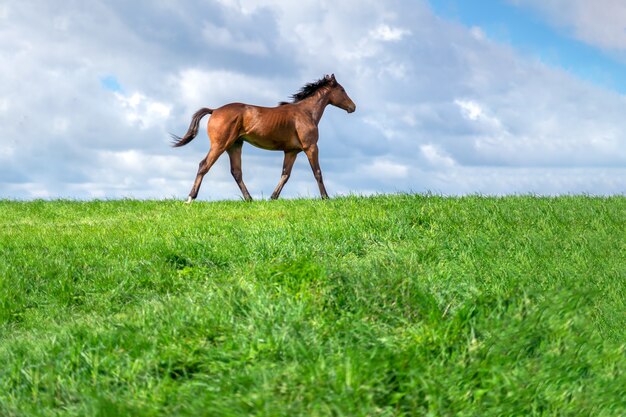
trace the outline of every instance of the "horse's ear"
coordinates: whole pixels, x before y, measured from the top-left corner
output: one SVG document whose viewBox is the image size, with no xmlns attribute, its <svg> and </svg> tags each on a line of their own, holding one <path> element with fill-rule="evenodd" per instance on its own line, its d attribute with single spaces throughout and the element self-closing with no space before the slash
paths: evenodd
<svg viewBox="0 0 626 417">
<path fill-rule="evenodd" d="M 329 78 L 329 79 L 332 83 L 334 85 L 338 84 L 337 83 L 336 79 L 334 74 L 331 74 Z"/>
</svg>

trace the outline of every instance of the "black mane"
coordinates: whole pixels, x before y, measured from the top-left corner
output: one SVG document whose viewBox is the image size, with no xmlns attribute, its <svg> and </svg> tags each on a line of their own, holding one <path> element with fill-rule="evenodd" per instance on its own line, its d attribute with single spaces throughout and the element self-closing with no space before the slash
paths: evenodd
<svg viewBox="0 0 626 417">
<path fill-rule="evenodd" d="M 320 79 L 314 82 L 308 83 L 304 86 L 296 93 L 291 96 L 292 102 L 280 102 L 279 105 L 283 105 L 292 103 L 296 103 L 314 95 L 318 91 L 323 88 L 327 86 L 333 85 L 334 79 L 328 76 L 325 76 Z"/>
</svg>

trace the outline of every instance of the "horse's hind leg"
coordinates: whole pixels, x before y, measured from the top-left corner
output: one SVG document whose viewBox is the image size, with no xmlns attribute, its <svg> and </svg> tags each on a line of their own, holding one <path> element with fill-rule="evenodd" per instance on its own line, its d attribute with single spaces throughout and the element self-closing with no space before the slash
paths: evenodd
<svg viewBox="0 0 626 417">
<path fill-rule="evenodd" d="M 242 140 L 237 140 L 231 147 L 227 149 L 228 154 L 230 159 L 231 173 L 242 193 L 245 200 L 250 201 L 253 199 L 250 195 L 242 178 L 241 158 L 243 142 Z"/>
<path fill-rule="evenodd" d="M 205 159 L 200 162 L 197 175 L 189 195 L 188 204 L 197 197 L 203 178 L 223 152 L 231 147 L 238 140 L 240 123 L 237 122 L 237 117 L 225 118 L 217 114 L 216 110 L 208 123 L 208 133 L 211 143 L 211 148 Z"/>
<path fill-rule="evenodd" d="M 220 147 L 216 147 L 212 146 L 209 152 L 205 158 L 200 162 L 196 178 L 193 185 L 188 197 L 187 203 L 191 203 L 197 197 L 203 178 L 209 170 L 219 157 L 224 151 L 224 149 Z"/>
</svg>

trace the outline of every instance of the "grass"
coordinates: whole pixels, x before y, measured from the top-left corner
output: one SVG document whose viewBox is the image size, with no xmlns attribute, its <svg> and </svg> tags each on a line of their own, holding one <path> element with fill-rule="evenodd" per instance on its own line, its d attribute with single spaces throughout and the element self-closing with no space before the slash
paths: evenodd
<svg viewBox="0 0 626 417">
<path fill-rule="evenodd" d="M 447 198 L 420 194 L 319 200 L 194 203 L 190 208 L 176 201 L 0 201 L 0 415 L 5 416 L 531 416 L 626 416 L 626 331 L 625 198 L 576 196 L 552 198 L 528 196 Z"/>
</svg>

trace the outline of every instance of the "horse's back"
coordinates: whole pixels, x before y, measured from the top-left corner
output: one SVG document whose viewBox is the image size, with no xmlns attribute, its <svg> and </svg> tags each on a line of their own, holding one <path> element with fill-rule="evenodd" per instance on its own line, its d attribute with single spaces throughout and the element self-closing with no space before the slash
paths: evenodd
<svg viewBox="0 0 626 417">
<path fill-rule="evenodd" d="M 224 105 L 218 108 L 213 111 L 212 118 L 231 117 L 240 116 L 246 119 L 259 118 L 274 118 L 284 116 L 284 110 L 282 106 L 278 107 L 266 107 L 236 102 Z"/>
</svg>

